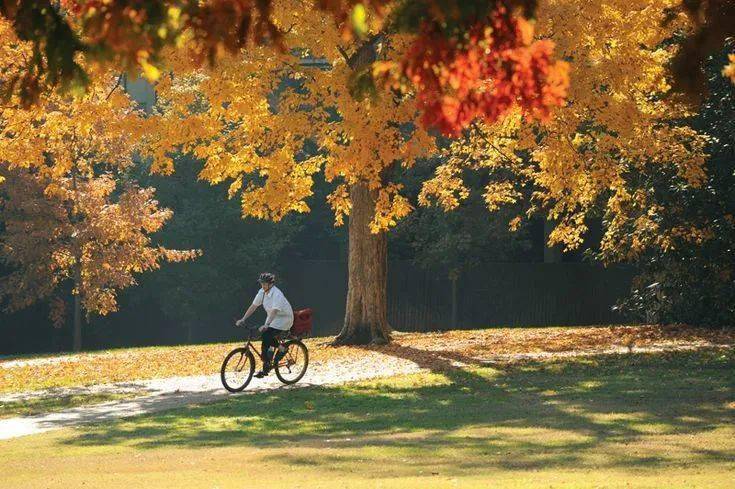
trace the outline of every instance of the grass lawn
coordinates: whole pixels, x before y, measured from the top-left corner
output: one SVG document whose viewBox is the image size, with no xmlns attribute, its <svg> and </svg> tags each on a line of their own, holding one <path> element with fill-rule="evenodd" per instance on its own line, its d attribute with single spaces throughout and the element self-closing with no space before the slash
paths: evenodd
<svg viewBox="0 0 735 489">
<path fill-rule="evenodd" d="M 0 471 L 5 488 L 135 487 L 332 487 L 336 488 L 375 487 L 427 488 L 436 487 L 734 487 L 735 481 L 735 352 L 721 349 L 704 352 L 613 356 L 462 369 L 448 368 L 434 372 L 334 387 L 308 387 L 234 396 L 225 401 L 95 426 L 60 431 L 0 442 Z"/>
</svg>

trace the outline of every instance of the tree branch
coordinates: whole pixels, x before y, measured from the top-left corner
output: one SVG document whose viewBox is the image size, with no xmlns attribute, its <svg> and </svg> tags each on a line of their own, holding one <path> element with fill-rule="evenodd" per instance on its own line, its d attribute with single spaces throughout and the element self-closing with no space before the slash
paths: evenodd
<svg viewBox="0 0 735 489">
<path fill-rule="evenodd" d="M 349 66 L 350 64 L 350 57 L 345 50 L 341 45 L 338 44 L 336 45 L 337 49 L 343 57 Z"/>
<path fill-rule="evenodd" d="M 113 93 L 120 85 L 122 81 L 124 75 L 122 72 L 118 77 L 117 81 L 115 85 L 108 94 L 105 99 L 105 100 L 109 100 L 110 97 Z"/>
</svg>

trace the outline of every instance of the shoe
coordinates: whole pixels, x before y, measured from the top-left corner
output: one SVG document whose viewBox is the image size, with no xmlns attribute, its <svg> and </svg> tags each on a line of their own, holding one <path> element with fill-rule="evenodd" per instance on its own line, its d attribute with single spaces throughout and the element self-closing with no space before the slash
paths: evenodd
<svg viewBox="0 0 735 489">
<path fill-rule="evenodd" d="M 266 367 L 265 366 L 262 370 L 258 371 L 255 375 L 256 378 L 262 378 L 268 375 L 270 370 L 270 368 Z"/>
</svg>

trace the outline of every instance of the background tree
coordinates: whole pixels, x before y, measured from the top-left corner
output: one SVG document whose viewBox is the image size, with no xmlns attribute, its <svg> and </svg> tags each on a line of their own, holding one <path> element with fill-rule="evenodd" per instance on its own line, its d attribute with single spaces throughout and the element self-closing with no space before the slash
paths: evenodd
<svg viewBox="0 0 735 489">
<path fill-rule="evenodd" d="M 150 175 L 148 166 L 140 163 L 135 172 L 141 183 L 155 187 L 158 200 L 164 205 L 175 210 L 175 214 L 165 227 L 156 233 L 156 239 L 163 243 L 176 243 L 178 247 L 202 249 L 202 256 L 195 260 L 181 265 L 167 267 L 165 271 L 147 276 L 138 295 L 155 297 L 166 320 L 182 330 L 168 334 L 177 341 L 193 342 L 212 338 L 213 334 L 226 335 L 232 331 L 232 318 L 241 313 L 243 306 L 251 300 L 257 288 L 256 278 L 263 270 L 274 270 L 280 276 L 279 258 L 304 228 L 302 215 L 289 216 L 277 223 L 251 218 L 242 218 L 240 205 L 236 201 L 227 199 L 227 185 L 213 185 L 196 179 L 204 164 L 185 155 L 176 157 L 176 172 L 171 175 Z M 313 227 L 307 232 L 314 233 Z"/>
<path fill-rule="evenodd" d="M 154 198 L 152 188 L 142 189 L 130 183 L 120 187 L 111 175 L 89 176 L 74 175 L 51 180 L 33 175 L 25 169 L 6 173 L 5 195 L 0 204 L 0 220 L 4 221 L 5 229 L 0 241 L 5 261 L 17 270 L 3 279 L 0 295 L 7 297 L 9 310 L 26 307 L 40 300 L 50 300 L 52 304 L 52 319 L 58 324 L 64 321 L 66 282 L 70 282 L 73 299 L 74 331 L 73 349 L 78 352 L 81 348 L 82 307 L 88 314 L 95 313 L 104 315 L 117 309 L 116 291 L 136 284 L 134 274 L 158 268 L 161 261 L 180 261 L 197 256 L 193 251 L 176 251 L 152 245 L 149 235 L 159 230 L 172 213 L 169 209 L 160 209 Z"/>
<path fill-rule="evenodd" d="M 21 109 L 20 99 L 14 96 L 0 112 L 0 173 L 9 180 L 3 183 L 2 221 L 5 227 L 2 239 L 4 259 L 17 270 L 3 281 L 1 293 L 9 297 L 11 310 L 26 306 L 37 300 L 52 299 L 55 306 L 51 312 L 57 322 L 62 321 L 63 303 L 60 298 L 65 282 L 71 281 L 74 299 L 74 349 L 81 348 L 81 308 L 90 313 L 106 314 L 116 309 L 116 292 L 135 284 L 133 274 L 156 268 L 161 261 L 177 261 L 195 257 L 194 251 L 181 252 L 153 246 L 149 235 L 159 230 L 171 215 L 171 211 L 159 208 L 153 197 L 153 189 L 142 189 L 124 176 L 133 165 L 133 154 L 144 143 L 142 118 L 127 96 L 118 89 L 120 78 L 102 70 L 97 73 L 95 83 L 83 97 L 77 98 L 50 93 L 33 106 Z M 4 40 L 0 60 L 4 72 L 13 71 L 16 60 L 29 56 L 32 47 L 13 38 L 13 34 L 4 21 L 0 25 L 0 39 Z"/>
<path fill-rule="evenodd" d="M 463 277 L 469 272 L 485 263 L 532 261 L 532 226 L 525 226 L 520 230 L 517 216 L 526 200 L 513 205 L 505 206 L 494 213 L 489 213 L 481 194 L 484 187 L 496 176 L 467 170 L 463 178 L 469 194 L 452 211 L 446 212 L 438 206 L 419 206 L 409 215 L 398 223 L 394 232 L 388 236 L 392 258 L 409 259 L 420 267 L 435 274 L 442 274 L 449 282 L 452 309 L 450 327 L 457 328 L 460 284 Z M 424 182 L 431 177 L 436 167 L 443 163 L 443 158 L 435 157 L 420 161 L 400 177 L 410 201 L 416 201 Z"/>
<path fill-rule="evenodd" d="M 700 113 L 691 120 L 691 125 L 710 136 L 707 146 L 706 180 L 700 187 L 692 187 L 683 179 L 670 171 L 640 172 L 638 188 L 645 191 L 647 199 L 655 210 L 656 236 L 648 236 L 645 241 L 651 243 L 637 261 L 641 269 L 629 298 L 621 304 L 621 309 L 636 319 L 648 321 L 730 326 L 735 318 L 735 195 L 735 122 L 731 116 L 735 111 L 735 88 L 720 73 L 722 64 L 734 47 L 732 41 L 724 50 L 708 59 L 707 66 L 709 95 L 703 102 Z M 619 261 L 627 258 L 622 251 L 633 237 L 624 228 L 614 236 L 621 242 L 621 247 L 605 249 L 600 258 L 607 261 Z"/>
</svg>

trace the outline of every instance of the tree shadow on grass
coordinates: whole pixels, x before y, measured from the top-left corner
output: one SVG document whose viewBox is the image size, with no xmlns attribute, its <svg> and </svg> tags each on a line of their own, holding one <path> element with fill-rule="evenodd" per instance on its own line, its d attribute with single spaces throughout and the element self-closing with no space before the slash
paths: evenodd
<svg viewBox="0 0 735 489">
<path fill-rule="evenodd" d="M 177 447 L 190 448 L 246 446 L 310 449 L 336 449 L 316 457 L 286 453 L 280 459 L 293 464 L 313 465 L 338 471 L 342 465 L 368 458 L 376 462 L 372 470 L 380 470 L 380 461 L 389 456 L 408 457 L 410 468 L 451 472 L 492 467 L 512 469 L 603 467 L 645 468 L 683 462 L 694 464 L 722 463 L 735 455 L 733 448 L 705 448 L 693 437 L 679 437 L 673 445 L 659 442 L 635 456 L 625 446 L 652 437 L 676 435 L 703 435 L 733 422 L 733 410 L 727 406 L 733 399 L 733 354 L 657 354 L 550 362 L 532 362 L 494 367 L 478 366 L 479 361 L 453 352 L 431 352 L 393 345 L 388 353 L 409 359 L 431 370 L 432 374 L 330 387 L 287 389 L 237 396 L 220 403 L 192 407 L 86 428 L 63 444 L 89 446 L 122 444 L 139 448 Z"/>
</svg>

